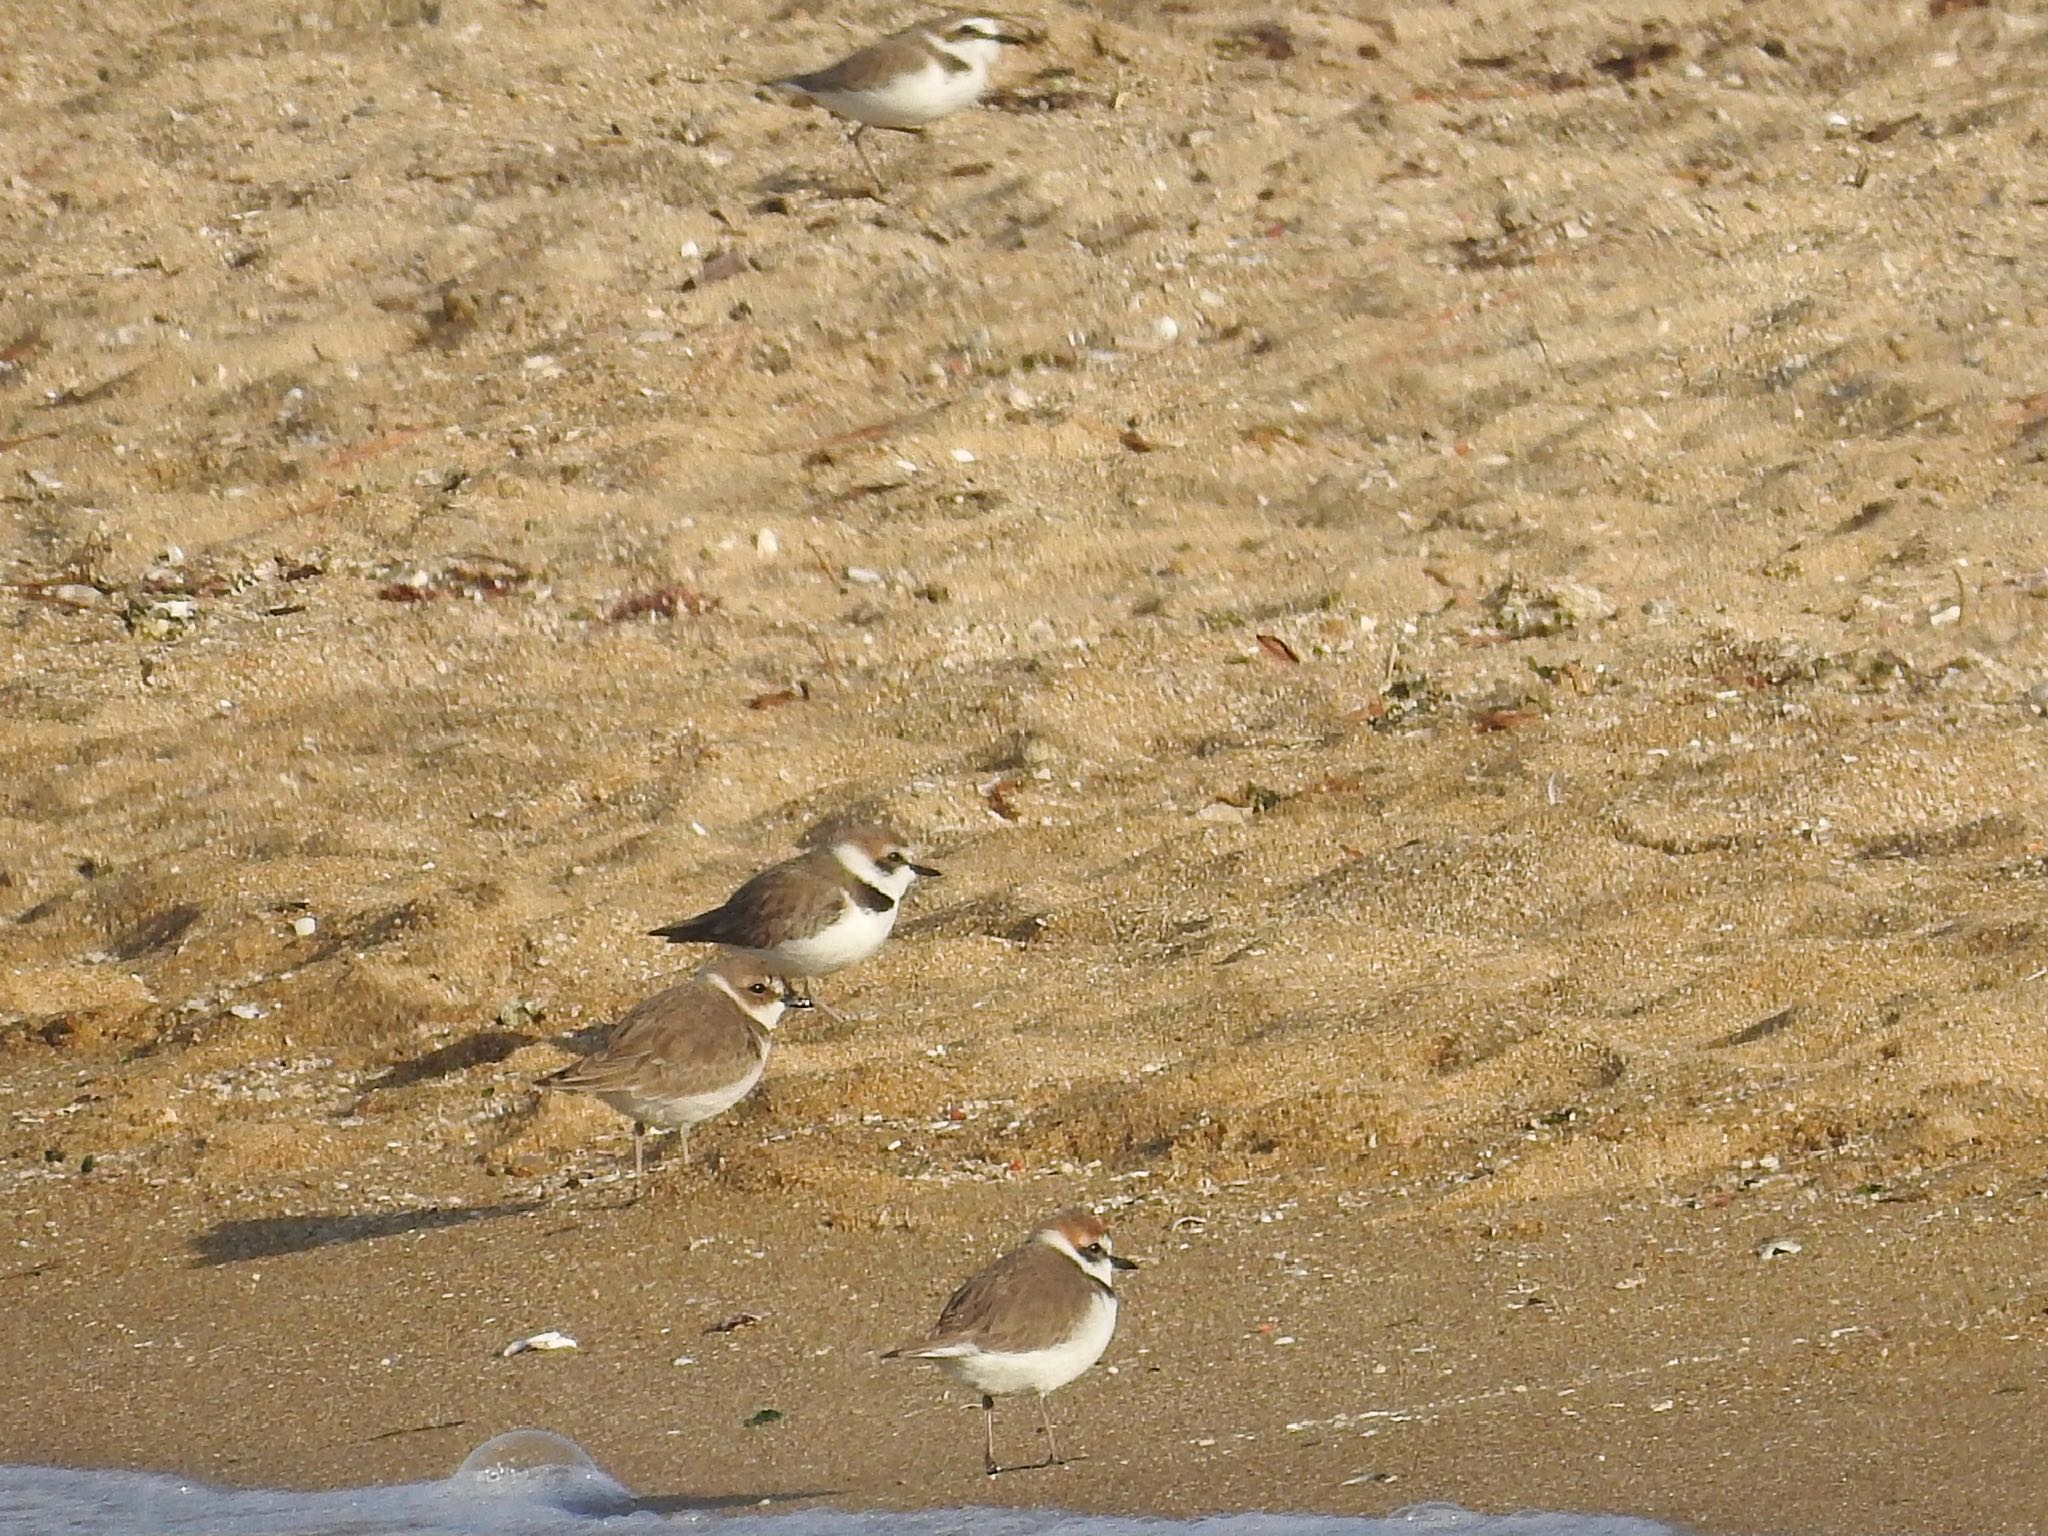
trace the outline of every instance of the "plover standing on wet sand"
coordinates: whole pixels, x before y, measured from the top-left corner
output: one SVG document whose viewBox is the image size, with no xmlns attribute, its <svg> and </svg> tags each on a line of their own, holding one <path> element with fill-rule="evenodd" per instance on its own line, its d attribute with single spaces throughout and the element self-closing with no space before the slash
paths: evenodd
<svg viewBox="0 0 2048 1536">
<path fill-rule="evenodd" d="M 1059 1213 L 1033 1230 L 1023 1243 L 974 1274 L 950 1298 L 929 1337 L 888 1351 L 881 1358 L 933 1359 L 964 1385 L 981 1394 L 985 1421 L 985 1469 L 991 1477 L 1002 1470 L 995 1455 L 994 1398 L 1029 1390 L 1036 1393 L 1048 1445 L 1043 1467 L 1062 1462 L 1045 1402 L 1046 1395 L 1081 1375 L 1101 1357 L 1113 1334 L 1119 1310 L 1113 1284 L 1115 1270 L 1136 1268 L 1134 1261 L 1115 1255 L 1106 1226 L 1092 1212 L 1076 1209 Z"/>
<path fill-rule="evenodd" d="M 1028 41 L 998 17 L 956 11 L 927 23 L 916 24 L 862 49 L 821 70 L 769 82 L 769 87 L 815 102 L 854 124 L 849 139 L 879 194 L 882 183 L 860 140 L 868 127 L 914 132 L 977 101 L 987 88 L 990 69 L 1005 44 Z"/>
<path fill-rule="evenodd" d="M 903 839 L 887 828 L 863 825 L 842 829 L 824 845 L 755 874 L 718 907 L 651 932 L 672 942 L 716 944 L 744 954 L 775 976 L 806 981 L 849 967 L 873 955 L 891 933 L 903 898 L 918 878 L 936 878 L 940 871 L 916 861 Z"/>
<path fill-rule="evenodd" d="M 773 1032 L 789 1004 L 781 980 L 749 959 L 734 956 L 711 962 L 686 981 L 647 998 L 627 1013 L 607 1043 L 585 1058 L 540 1080 L 538 1087 L 587 1093 L 634 1120 L 634 1169 L 636 1182 L 643 1172 L 643 1141 L 647 1126 L 675 1128 L 680 1134 L 683 1164 L 689 1164 L 689 1128 L 726 1111 L 751 1092 L 763 1074 Z"/>
</svg>

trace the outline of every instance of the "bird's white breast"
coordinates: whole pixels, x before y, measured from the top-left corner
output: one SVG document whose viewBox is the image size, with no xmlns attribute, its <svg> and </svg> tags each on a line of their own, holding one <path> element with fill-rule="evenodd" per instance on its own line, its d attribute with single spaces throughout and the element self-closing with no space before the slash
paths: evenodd
<svg viewBox="0 0 2048 1536">
<path fill-rule="evenodd" d="M 764 1072 L 766 1052 L 757 1057 L 748 1073 L 721 1087 L 691 1094 L 668 1094 L 626 1087 L 603 1092 L 595 1096 L 617 1112 L 649 1125 L 670 1128 L 694 1126 L 727 1111 L 752 1091 Z"/>
<path fill-rule="evenodd" d="M 980 97 L 988 80 L 985 66 L 959 70 L 948 69 L 935 59 L 928 59 L 920 69 L 858 91 L 814 91 L 814 98 L 843 115 L 877 127 L 914 129 L 968 106 Z"/>
<path fill-rule="evenodd" d="M 1107 1347 L 1114 1332 L 1118 1305 L 1113 1296 L 1098 1292 L 1091 1296 L 1088 1313 L 1064 1342 L 1051 1348 L 1011 1354 L 982 1351 L 940 1359 L 940 1363 L 965 1385 L 980 1393 L 997 1396 L 1029 1390 L 1044 1395 L 1072 1381 L 1096 1363 Z"/>
<path fill-rule="evenodd" d="M 893 905 L 882 911 L 872 911 L 846 898 L 839 916 L 830 924 L 805 937 L 790 939 L 763 955 L 766 962 L 776 969 L 797 976 L 825 975 L 860 962 L 872 955 L 891 934 L 898 907 Z"/>
</svg>

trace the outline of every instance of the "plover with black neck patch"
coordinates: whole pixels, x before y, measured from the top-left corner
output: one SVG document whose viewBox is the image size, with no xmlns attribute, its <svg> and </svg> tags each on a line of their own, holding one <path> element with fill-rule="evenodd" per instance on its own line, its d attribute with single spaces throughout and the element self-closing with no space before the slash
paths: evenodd
<svg viewBox="0 0 2048 1536">
<path fill-rule="evenodd" d="M 958 11 L 933 20 L 903 29 L 820 70 L 770 82 L 770 87 L 813 102 L 854 123 L 849 139 L 880 194 L 881 181 L 861 144 L 861 135 L 870 127 L 912 132 L 978 101 L 987 88 L 990 70 L 1004 45 L 1029 40 L 997 17 Z"/>
<path fill-rule="evenodd" d="M 716 944 L 741 953 L 777 977 L 804 982 L 847 968 L 873 955 L 890 935 L 903 899 L 918 878 L 937 878 L 941 871 L 918 862 L 902 837 L 886 827 L 863 825 L 841 829 L 821 846 L 755 874 L 718 907 L 651 932 L 672 942 Z"/>
</svg>

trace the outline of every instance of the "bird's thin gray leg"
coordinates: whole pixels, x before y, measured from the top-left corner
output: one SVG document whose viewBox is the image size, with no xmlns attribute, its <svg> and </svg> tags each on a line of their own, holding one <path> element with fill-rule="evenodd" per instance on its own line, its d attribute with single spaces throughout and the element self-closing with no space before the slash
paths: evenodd
<svg viewBox="0 0 2048 1536">
<path fill-rule="evenodd" d="M 1063 1459 L 1059 1456 L 1054 1428 L 1049 1416 L 1046 1396 L 1042 1393 L 1037 1396 L 1042 1426 L 1047 1438 L 1047 1453 L 1044 1465 L 1063 1464 Z"/>
<path fill-rule="evenodd" d="M 873 164 L 867 155 L 861 140 L 867 126 L 864 122 L 853 129 L 849 139 L 868 174 L 872 183 L 874 195 L 878 201 L 885 200 L 885 190 L 881 179 Z"/>
<path fill-rule="evenodd" d="M 982 1401 L 985 1421 L 985 1473 L 993 1478 L 1000 1470 L 996 1457 L 995 1444 L 995 1401 L 993 1396 L 984 1394 Z"/>
<path fill-rule="evenodd" d="M 815 1010 L 834 1023 L 843 1024 L 851 1022 L 846 1015 L 830 1005 L 819 1000 L 815 991 L 815 977 L 782 978 L 782 984 L 786 993 L 802 999 L 801 1007 Z"/>
</svg>

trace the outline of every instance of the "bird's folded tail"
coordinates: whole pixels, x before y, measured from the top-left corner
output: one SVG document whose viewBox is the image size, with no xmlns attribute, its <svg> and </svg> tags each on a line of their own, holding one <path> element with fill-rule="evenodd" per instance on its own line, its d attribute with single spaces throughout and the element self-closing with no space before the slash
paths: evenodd
<svg viewBox="0 0 2048 1536">
<path fill-rule="evenodd" d="M 901 1345 L 883 1353 L 881 1359 L 937 1359 L 960 1358 L 980 1352 L 979 1347 L 969 1342 L 957 1340 L 941 1340 Z"/>
<path fill-rule="evenodd" d="M 705 916 L 698 916 L 649 931 L 651 936 L 663 938 L 674 943 L 711 943 L 719 942 Z"/>
<path fill-rule="evenodd" d="M 590 1073 L 590 1062 L 584 1058 L 534 1080 L 534 1087 L 544 1090 L 570 1092 L 593 1092 L 604 1084 L 605 1073 Z"/>
<path fill-rule="evenodd" d="M 577 1062 L 548 1073 L 533 1081 L 536 1088 L 562 1090 L 571 1086 L 567 1080 L 583 1063 Z"/>
</svg>

